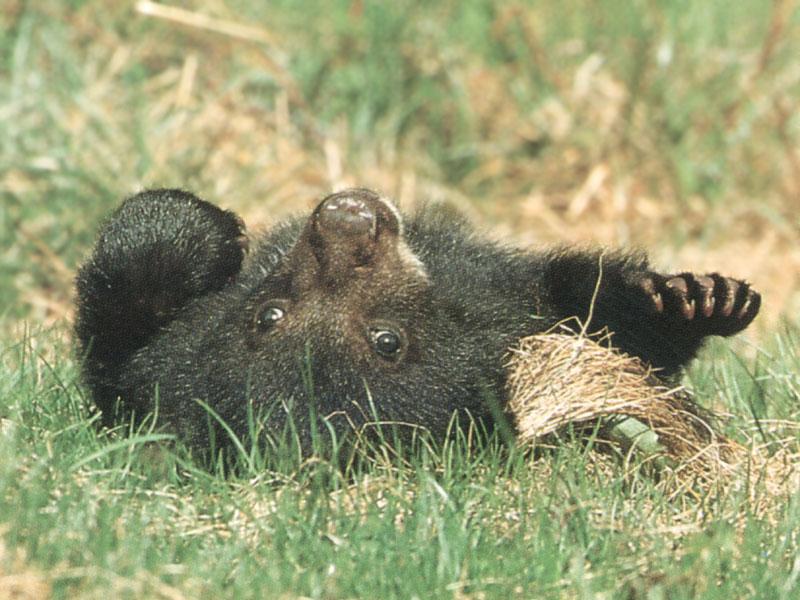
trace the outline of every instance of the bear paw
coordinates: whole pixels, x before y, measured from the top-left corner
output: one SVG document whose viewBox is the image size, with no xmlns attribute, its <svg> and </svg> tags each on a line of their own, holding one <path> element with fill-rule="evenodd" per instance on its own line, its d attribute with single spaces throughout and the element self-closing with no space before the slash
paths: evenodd
<svg viewBox="0 0 800 600">
<path fill-rule="evenodd" d="M 760 294 L 754 290 L 748 282 L 722 276 L 716 273 L 701 275 L 690 273 L 683 273 L 676 275 L 661 275 L 651 272 L 639 282 L 639 286 L 648 298 L 652 312 L 696 328 L 703 335 L 731 335 L 744 329 L 750 324 L 759 311 L 761 300 Z"/>
</svg>

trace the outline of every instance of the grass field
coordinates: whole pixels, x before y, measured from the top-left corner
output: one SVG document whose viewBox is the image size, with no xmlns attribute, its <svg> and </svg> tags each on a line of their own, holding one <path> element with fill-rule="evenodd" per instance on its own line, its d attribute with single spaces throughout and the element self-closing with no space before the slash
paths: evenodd
<svg viewBox="0 0 800 600">
<path fill-rule="evenodd" d="M 737 440 L 792 454 L 800 441 L 800 219 L 800 10 L 793 0 L 631 2 L 622 0 L 382 2 L 363 1 L 250 2 L 215 0 L 179 3 L 3 0 L 0 11 L 0 598 L 167 598 L 508 598 L 800 598 L 800 502 L 789 495 L 769 497 L 757 471 L 745 474 L 755 485 L 713 487 L 689 498 L 668 498 L 656 482 L 571 443 L 535 459 L 491 439 L 477 449 L 456 441 L 440 448 L 422 448 L 405 461 L 387 455 L 344 474 L 324 461 L 293 462 L 228 478 L 196 469 L 180 452 L 154 450 L 154 433 L 125 439 L 94 428 L 69 341 L 73 274 L 101 220 L 121 198 L 145 186 L 181 186 L 244 215 L 251 228 L 266 227 L 288 214 L 309 208 L 327 191 L 350 183 L 380 188 L 409 209 L 424 199 L 451 203 L 496 237 L 521 244 L 559 241 L 643 245 L 665 269 L 717 270 L 748 279 L 764 294 L 763 314 L 742 339 L 711 345 L 685 379 L 703 405 L 734 415 L 723 426 Z"/>
</svg>

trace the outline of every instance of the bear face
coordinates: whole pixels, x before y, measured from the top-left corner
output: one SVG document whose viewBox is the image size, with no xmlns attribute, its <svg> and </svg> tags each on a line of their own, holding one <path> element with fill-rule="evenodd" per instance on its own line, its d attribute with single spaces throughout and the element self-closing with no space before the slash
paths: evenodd
<svg viewBox="0 0 800 600">
<path fill-rule="evenodd" d="M 310 444 L 311 420 L 320 418 L 340 436 L 374 421 L 408 428 L 422 426 L 442 436 L 454 412 L 469 412 L 480 419 L 489 412 L 483 401 L 489 399 L 491 373 L 471 373 L 469 368 L 459 369 L 456 361 L 482 365 L 482 358 L 465 356 L 465 352 L 486 351 L 474 339 L 495 333 L 477 324 L 466 326 L 468 308 L 433 286 L 424 264 L 408 245 L 399 214 L 389 202 L 366 190 L 350 190 L 326 198 L 305 222 L 289 246 L 266 244 L 256 253 L 237 286 L 215 304 L 226 340 L 220 345 L 209 338 L 206 353 L 217 359 L 199 384 L 192 369 L 174 375 L 200 399 L 213 388 L 212 405 L 228 423 L 237 423 L 238 430 L 243 429 L 241 406 L 250 401 L 271 431 L 282 430 L 290 417 L 303 446 Z M 503 331 L 494 343 L 495 360 L 500 361 L 510 338 Z M 167 333 L 145 362 L 166 351 L 172 337 Z M 201 435 L 194 417 L 179 419 L 195 438 Z M 185 322 L 194 330 L 202 327 L 193 311 Z M 170 398 L 181 392 L 169 390 Z"/>
<path fill-rule="evenodd" d="M 393 372 L 406 362 L 419 362 L 419 354 L 424 351 L 416 335 L 409 335 L 406 331 L 415 331 L 414 319 L 428 320 L 432 309 L 429 280 L 424 266 L 406 245 L 399 216 L 391 205 L 366 189 L 332 195 L 317 207 L 294 244 L 269 273 L 254 285 L 245 310 L 247 317 L 252 319 L 247 331 L 248 347 L 254 354 L 265 353 L 297 357 L 325 348 L 326 361 L 335 361 L 340 365 L 353 364 L 366 374 L 372 371 Z"/>
<path fill-rule="evenodd" d="M 256 422 L 266 436 L 290 431 L 307 451 L 318 433 L 342 438 L 380 422 L 405 436 L 422 427 L 441 439 L 455 416 L 475 419 L 490 429 L 506 403 L 504 359 L 509 348 L 522 337 L 545 330 L 570 317 L 592 318 L 592 329 L 610 328 L 616 346 L 672 374 L 691 359 L 706 336 L 739 332 L 755 317 L 761 300 L 748 284 L 719 276 L 661 275 L 650 270 L 643 255 L 559 249 L 537 252 L 508 249 L 479 239 L 466 224 L 441 210 L 427 209 L 405 220 L 390 201 L 367 189 L 350 189 L 325 197 L 307 219 L 290 221 L 261 237 L 246 259 L 240 219 L 186 193 L 174 190 L 146 191 L 126 201 L 105 226 L 92 255 L 79 272 L 76 333 L 84 361 L 84 377 L 107 425 L 156 412 L 159 424 L 201 452 L 217 444 L 224 446 L 231 431 L 239 440 L 252 436 Z"/>
</svg>

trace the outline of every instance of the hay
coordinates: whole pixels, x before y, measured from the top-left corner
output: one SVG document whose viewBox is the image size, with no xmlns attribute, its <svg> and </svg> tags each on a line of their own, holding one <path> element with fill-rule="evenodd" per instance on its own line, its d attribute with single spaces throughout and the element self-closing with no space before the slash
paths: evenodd
<svg viewBox="0 0 800 600">
<path fill-rule="evenodd" d="M 769 456 L 765 449 L 732 440 L 716 431 L 712 414 L 698 407 L 687 390 L 680 386 L 670 386 L 642 361 L 609 348 L 609 335 L 590 336 L 551 332 L 524 338 L 511 352 L 508 367 L 509 412 L 521 444 L 550 445 L 566 434 L 590 437 L 599 448 L 616 452 L 629 464 L 646 465 L 670 494 L 701 494 L 713 485 L 734 489 L 747 485 L 753 498 L 765 490 L 770 496 L 797 490 L 799 457 L 785 448 Z"/>
</svg>

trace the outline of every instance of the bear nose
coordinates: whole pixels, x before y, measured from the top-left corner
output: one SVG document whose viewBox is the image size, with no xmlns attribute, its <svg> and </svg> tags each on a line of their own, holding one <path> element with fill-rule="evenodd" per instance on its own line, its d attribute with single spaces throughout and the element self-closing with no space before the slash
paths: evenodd
<svg viewBox="0 0 800 600">
<path fill-rule="evenodd" d="M 378 196 L 365 190 L 348 190 L 330 196 L 323 201 L 318 210 L 317 214 L 316 225 L 319 231 L 324 234 L 341 234 L 357 236 L 367 235 L 374 239 L 376 235 L 377 223 L 377 217 L 375 209 L 375 203 L 380 201 Z"/>
</svg>

